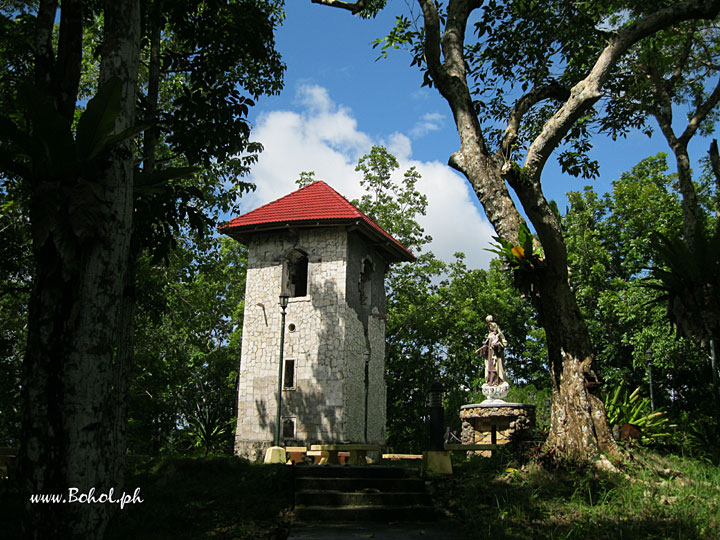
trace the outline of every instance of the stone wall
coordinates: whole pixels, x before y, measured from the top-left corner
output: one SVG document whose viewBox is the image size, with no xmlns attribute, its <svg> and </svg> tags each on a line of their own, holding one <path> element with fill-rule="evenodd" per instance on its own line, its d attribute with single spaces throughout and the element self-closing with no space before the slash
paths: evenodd
<svg viewBox="0 0 720 540">
<path fill-rule="evenodd" d="M 235 453 L 257 460 L 273 442 L 276 422 L 281 309 L 278 304 L 285 256 L 292 249 L 300 249 L 308 255 L 308 292 L 306 296 L 291 298 L 287 309 L 284 358 L 295 360 L 295 388 L 283 390 L 282 417 L 295 419 L 295 438 L 284 440 L 284 444 L 311 444 L 321 442 L 362 442 L 364 434 L 365 378 L 365 351 L 370 350 L 370 375 L 368 433 L 371 442 L 385 443 L 384 323 L 384 263 L 380 257 L 342 227 L 256 234 L 248 245 L 248 264 L 242 349 L 239 378 L 238 417 L 235 441 Z M 348 291 L 357 291 L 361 261 L 364 256 L 379 261 L 372 280 L 378 280 L 382 294 L 377 294 L 378 282 L 373 282 L 374 305 L 359 308 L 359 298 Z"/>
<path fill-rule="evenodd" d="M 369 335 L 372 346 L 369 369 L 370 386 L 369 391 L 368 432 L 368 443 L 375 444 L 386 444 L 386 405 L 387 389 L 385 379 L 385 315 L 378 310 L 374 310 L 370 315 L 369 324 Z"/>
<path fill-rule="evenodd" d="M 385 349 L 385 324 L 384 315 L 386 307 L 384 284 L 386 264 L 382 257 L 363 240 L 357 233 L 351 232 L 348 236 L 348 261 L 346 287 L 347 311 L 346 372 L 344 397 L 347 422 L 346 440 L 365 443 L 365 363 L 368 362 L 368 388 L 367 443 L 384 444 L 386 439 L 386 391 L 384 367 Z M 360 294 L 361 285 L 360 280 L 367 261 L 372 268 L 369 284 L 369 294 L 363 299 Z"/>
</svg>

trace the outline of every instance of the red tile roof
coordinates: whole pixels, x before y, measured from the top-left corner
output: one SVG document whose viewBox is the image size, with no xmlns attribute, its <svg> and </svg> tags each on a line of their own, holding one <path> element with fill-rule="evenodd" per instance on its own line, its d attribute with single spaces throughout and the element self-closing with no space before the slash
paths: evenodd
<svg viewBox="0 0 720 540">
<path fill-rule="evenodd" d="M 283 197 L 237 217 L 218 228 L 221 232 L 242 241 L 251 233 L 270 230 L 288 226 L 309 227 L 331 223 L 343 224 L 356 223 L 364 234 L 372 240 L 379 241 L 391 261 L 407 261 L 416 259 L 411 253 L 378 225 L 354 206 L 336 191 L 323 181 L 317 181 Z"/>
</svg>

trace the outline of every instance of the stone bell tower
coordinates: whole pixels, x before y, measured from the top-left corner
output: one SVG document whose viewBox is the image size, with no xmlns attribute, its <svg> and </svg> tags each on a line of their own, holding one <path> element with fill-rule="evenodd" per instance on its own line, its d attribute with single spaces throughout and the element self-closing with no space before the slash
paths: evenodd
<svg viewBox="0 0 720 540">
<path fill-rule="evenodd" d="M 235 440 L 235 454 L 257 460 L 273 442 L 276 424 L 281 314 L 279 295 L 284 292 L 291 297 L 286 311 L 281 414 L 281 444 L 288 445 L 346 442 L 380 444 L 385 443 L 386 389 L 384 378 L 385 310 L 384 276 L 389 263 L 414 260 L 414 256 L 386 232 L 325 183 L 318 181 L 234 219 L 220 228 L 221 232 L 247 245 L 248 255 L 242 346 L 239 377 L 238 416 Z"/>
</svg>

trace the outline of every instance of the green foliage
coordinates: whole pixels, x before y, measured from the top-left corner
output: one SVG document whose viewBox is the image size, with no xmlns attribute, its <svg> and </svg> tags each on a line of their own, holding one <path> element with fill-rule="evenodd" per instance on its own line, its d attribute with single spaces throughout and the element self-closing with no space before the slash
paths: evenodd
<svg viewBox="0 0 720 540">
<path fill-rule="evenodd" d="M 613 392 L 605 393 L 604 402 L 608 423 L 612 426 L 620 427 L 625 424 L 631 424 L 641 428 L 641 443 L 646 444 L 658 443 L 673 436 L 673 431 L 677 426 L 670 424 L 665 412 L 661 410 L 652 410 L 649 398 L 642 395 L 640 386 L 631 392 L 620 384 Z"/>
<path fill-rule="evenodd" d="M 133 453 L 156 455 L 161 452 L 231 452 L 235 413 L 237 368 L 240 349 L 246 257 L 246 250 L 235 241 L 225 238 L 214 238 L 192 245 L 184 242 L 171 254 L 168 265 L 153 264 L 147 256 L 141 260 L 138 275 L 138 303 L 136 319 L 134 370 L 129 409 L 129 447 Z"/>
<path fill-rule="evenodd" d="M 533 255 L 533 236 L 528 227 L 524 222 L 520 228 L 518 235 L 519 241 L 517 246 L 513 246 L 513 244 L 506 240 L 497 236 L 492 237 L 497 244 L 491 249 L 486 250 L 495 253 L 500 256 L 500 260 L 510 268 L 514 270 L 527 267 L 532 267 L 533 257 L 539 258 Z"/>
<path fill-rule="evenodd" d="M 246 117 L 256 98 L 263 94 L 277 94 L 281 89 L 284 66 L 274 46 L 274 31 L 283 19 L 282 0 L 205 0 L 201 2 L 176 1 L 162 4 L 165 35 L 161 49 L 163 89 L 159 125 L 172 153 L 182 153 L 190 165 L 200 165 L 209 170 L 215 163 L 228 167 L 227 171 L 236 177 L 247 170 L 247 164 L 239 155 L 245 152 L 256 154 L 262 147 L 249 141 L 250 127 Z M 250 97 L 242 96 L 241 91 L 248 93 Z"/>
<path fill-rule="evenodd" d="M 598 53 L 607 43 L 607 31 L 603 29 L 603 21 L 619 10 L 629 11 L 631 6 L 620 7 L 598 2 L 569 3 L 562 0 L 554 0 L 547 2 L 484 2 L 469 19 L 464 56 L 468 83 L 476 112 L 487 142 L 491 147 L 499 142 L 518 97 L 539 89 L 553 89 L 548 98 L 540 100 L 524 114 L 519 131 L 519 137 L 510 154 L 502 157 L 510 162 L 518 159 L 520 154 L 541 131 L 543 125 L 557 110 L 558 104 L 569 95 L 569 89 L 586 76 Z M 593 108 L 578 119 L 561 142 L 556 155 L 563 171 L 573 175 L 589 178 L 598 176 L 599 164 L 588 156 L 591 136 L 600 116 Z M 416 13 L 397 15 L 395 24 L 386 36 L 373 42 L 374 47 L 380 49 L 380 57 L 386 57 L 391 50 L 406 49 L 412 56 L 411 64 L 423 72 L 423 86 L 434 86 L 427 69 L 424 47 L 425 31 L 418 23 Z M 436 2 L 441 21 L 447 16 L 448 2 Z"/>
<path fill-rule="evenodd" d="M 103 142 L 113 123 L 113 103 L 119 103 L 112 91 L 98 92 L 97 79 L 102 48 L 103 11 L 95 6 L 86 6 L 81 38 L 83 45 L 79 99 L 89 99 L 84 114 L 80 105 L 75 115 L 78 150 L 74 151 L 69 129 L 46 97 L 39 96 L 33 85 L 33 67 L 28 53 L 34 29 L 34 5 L 4 5 L 1 15 L 0 60 L 7 69 L 14 91 L 0 91 L 0 116 L 8 118 L 0 124 L 0 164 L 5 174 L 13 178 L 33 176 L 56 181 L 60 173 L 69 186 L 41 190 L 39 201 L 51 211 L 59 202 L 72 205 L 77 222 L 101 218 L 98 189 L 91 189 L 96 175 L 75 163 L 94 159 L 101 148 L 130 136 L 138 129 L 148 127 L 137 154 L 133 247 L 137 253 L 147 248 L 159 259 L 167 256 L 186 225 L 200 237 L 213 231 L 220 213 L 236 208 L 236 198 L 252 186 L 241 181 L 263 147 L 250 139 L 249 110 L 260 95 L 280 92 L 284 65 L 274 47 L 274 31 L 283 18 L 283 0 L 205 0 L 201 2 L 146 2 L 143 6 L 143 43 L 141 68 L 138 83 L 139 94 L 137 115 L 139 126 Z M 72 177 L 80 172 L 82 180 L 73 185 Z M 155 29 L 161 43 L 153 43 Z M 44 175 L 49 166 L 55 176 Z M 71 204 L 64 199 L 71 198 L 79 203 Z M 30 182 L 25 189 L 36 189 Z M 85 227 L 89 232 L 101 228 Z M 150 53 L 157 49 L 157 59 Z"/>
<path fill-rule="evenodd" d="M 393 173 L 398 167 L 397 159 L 383 146 L 373 146 L 369 154 L 361 157 L 355 170 L 363 173 L 363 179 L 359 182 L 366 192 L 359 201 L 352 201 L 355 206 L 362 211 L 392 235 L 409 250 L 418 250 L 431 241 L 417 221 L 418 216 L 425 215 L 427 206 L 427 197 L 416 189 L 416 185 L 421 176 L 413 166 L 405 172 L 401 183 L 396 183 L 392 178 Z"/>
<path fill-rule="evenodd" d="M 360 2 L 355 2 L 359 4 L 362 3 L 362 9 L 358 13 L 360 17 L 365 18 L 371 18 L 376 16 L 379 11 L 383 9 L 387 5 L 387 0 L 367 0 Z"/>
<path fill-rule="evenodd" d="M 505 400 L 511 403 L 524 403 L 536 405 L 536 426 L 538 431 L 545 434 L 549 431 L 551 419 L 552 395 L 552 388 L 548 384 L 538 387 L 533 383 L 525 385 L 511 387 Z"/>
<path fill-rule="evenodd" d="M 256 161 L 262 145 L 250 138 L 249 110 L 261 95 L 278 93 L 282 88 L 282 78 L 285 67 L 275 47 L 275 30 L 283 21 L 282 0 L 205 0 L 201 2 L 152 2 L 146 11 L 146 42 L 142 53 L 148 68 L 141 70 L 139 116 L 154 127 L 151 133 L 156 140 L 156 148 L 145 136 L 142 149 L 142 175 L 135 180 L 153 189 L 138 192 L 135 205 L 135 246 L 150 250 L 157 260 L 166 256 L 175 246 L 176 237 L 186 233 L 201 237 L 214 233 L 220 214 L 237 211 L 238 198 L 253 186 L 241 180 Z M 156 74 L 152 71 L 154 45 L 158 53 Z M 174 168 L 179 172 L 171 179 L 167 178 L 167 170 Z M 153 43 L 154 30 L 160 37 L 158 44 Z M 157 86 L 157 97 L 150 89 Z"/>
<path fill-rule="evenodd" d="M 300 188 L 304 187 L 316 181 L 315 176 L 315 171 L 302 171 L 299 178 L 294 183 Z"/>
<path fill-rule="evenodd" d="M 620 62 L 615 76 L 610 82 L 604 117 L 600 120 L 602 128 L 614 138 L 625 135 L 629 130 L 639 128 L 649 135 L 653 132 L 653 126 L 649 124 L 650 117 L 660 118 L 664 116 L 672 122 L 672 108 L 683 108 L 686 112 L 682 115 L 689 119 L 700 104 L 708 102 L 714 85 L 711 74 L 718 68 L 718 30 L 712 21 L 690 21 L 677 24 L 658 32 L 637 44 L 632 55 Z M 710 107 L 708 116 L 700 123 L 698 133 L 705 135 L 713 131 L 718 114 Z"/>
<path fill-rule="evenodd" d="M 102 234 L 107 209 L 97 172 L 111 147 L 131 138 L 137 143 L 131 267 L 137 259 L 137 296 L 134 377 L 130 399 L 130 439 L 133 452 L 150 453 L 172 448 L 183 450 L 199 446 L 204 451 L 228 450 L 234 409 L 245 256 L 237 246 L 229 247 L 211 238 L 219 214 L 235 208 L 238 196 L 251 187 L 239 179 L 255 161 L 262 145 L 250 139 L 247 115 L 258 96 L 280 92 L 284 65 L 274 47 L 274 30 L 283 21 L 282 0 L 222 0 L 161 2 L 152 0 L 143 4 L 143 50 L 138 86 L 138 125 L 118 134 L 112 133 L 119 110 L 120 84 L 115 78 L 98 87 L 99 64 L 103 48 L 103 10 L 94 4 L 83 5 L 81 80 L 79 94 L 65 98 L 79 101 L 72 122 L 59 115 L 51 98 L 35 88 L 32 49 L 36 4 L 6 1 L 0 9 L 0 136 L 0 167 L 2 171 L 2 222 L 4 258 L 0 274 L 2 313 L 0 320 L 0 376 L 5 381 L 0 398 L 0 438 L 11 443 L 18 439 L 18 400 L 20 364 L 25 348 L 27 302 L 31 285 L 29 208 L 33 203 L 35 242 L 41 242 L 51 234 L 68 268 L 77 263 L 72 242 L 91 240 Z M 158 73 L 152 73 L 153 30 L 160 29 Z M 154 135 L 158 146 L 149 149 L 148 134 Z M 144 140 L 136 136 L 144 129 Z"/>
<path fill-rule="evenodd" d="M 581 193 L 569 192 L 570 207 L 562 220 L 567 243 L 572 286 L 588 327 L 596 355 L 596 371 L 603 376 L 607 387 L 616 387 L 624 383 L 633 387 L 649 384 L 649 368 L 652 372 L 655 400 L 676 422 L 683 409 L 691 407 L 699 411 L 709 406 L 708 382 L 712 380 L 706 358 L 696 341 L 672 336 L 663 305 L 654 302 L 658 295 L 644 285 L 648 267 L 662 265 L 655 234 L 669 235 L 681 228 L 682 220 L 679 197 L 675 189 L 675 176 L 666 174 L 667 167 L 665 153 L 644 160 L 613 183 L 613 192 L 600 198 L 590 187 Z"/>
<path fill-rule="evenodd" d="M 418 451 L 423 449 L 427 427 L 425 418 L 427 391 L 434 379 L 442 382 L 446 393 L 446 424 L 457 433 L 461 432 L 457 413 L 460 406 L 476 400 L 477 392 L 483 381 L 483 364 L 475 351 L 485 339 L 487 331 L 486 314 L 491 313 L 500 325 L 508 341 L 505 365 L 508 376 L 515 386 L 525 381 L 541 386 L 549 384 L 544 342 L 527 302 L 523 300 L 496 261 L 489 270 L 468 269 L 461 254 L 457 254 L 452 264 L 432 264 L 421 259 L 420 266 L 410 264 L 400 272 L 403 281 L 391 293 L 388 303 L 386 366 L 388 375 L 388 424 L 389 444 L 397 449 Z"/>
<path fill-rule="evenodd" d="M 27 329 L 28 304 L 32 283 L 32 271 L 31 254 L 27 248 L 30 240 L 30 226 L 20 201 L 22 197 L 18 184 L 8 184 L 0 186 L 0 230 L 2 237 L 0 244 L 0 382 L 0 446 L 13 447 L 19 446 L 20 430 L 20 408 L 19 403 L 21 368 Z"/>
<path fill-rule="evenodd" d="M 142 539 L 190 539 L 218 537 L 245 540 L 286 536 L 289 525 L 289 512 L 292 507 L 292 468 L 281 465 L 254 464 L 237 458 L 216 458 L 207 459 L 186 459 L 171 458 L 140 464 L 135 472 L 128 474 L 125 483 L 127 493 L 139 487 L 144 503 L 126 506 L 122 512 L 117 512 L 106 534 L 107 540 L 131 538 Z"/>
<path fill-rule="evenodd" d="M 651 268 L 650 280 L 645 283 L 646 287 L 657 290 L 662 293 L 654 302 L 667 303 L 667 312 L 670 322 L 677 327 L 682 335 L 706 342 L 710 339 L 720 340 L 720 249 L 720 218 L 716 222 L 715 231 L 708 233 L 700 225 L 696 229 L 691 248 L 687 242 L 677 236 L 669 237 L 656 233 L 653 237 L 658 263 Z"/>
<path fill-rule="evenodd" d="M 524 294 L 532 297 L 535 293 L 535 288 L 533 282 L 533 274 L 539 270 L 547 267 L 541 247 L 538 253 L 533 252 L 536 240 L 526 224 L 522 223 L 518 235 L 518 245 L 514 245 L 508 241 L 497 236 L 492 237 L 496 243 L 493 247 L 486 250 L 497 254 L 507 269 L 512 272 L 515 287 Z"/>
<path fill-rule="evenodd" d="M 720 449 L 717 444 L 717 419 L 709 414 L 694 410 L 690 411 L 685 410 L 680 416 L 678 423 L 682 428 L 673 440 L 678 455 L 687 456 L 717 464 L 720 463 Z"/>
<path fill-rule="evenodd" d="M 104 190 L 95 180 L 105 163 L 109 151 L 115 146 L 135 136 L 148 126 L 140 125 L 128 128 L 119 133 L 113 133 L 119 110 L 121 87 L 120 79 L 114 78 L 104 83 L 79 117 L 73 134 L 71 127 L 50 102 L 34 88 L 28 86 L 20 99 L 30 123 L 30 135 L 8 118 L 0 118 L 0 134 L 6 143 L 0 146 L 0 160 L 5 171 L 23 181 L 23 190 L 33 189 L 32 203 L 35 215 L 33 231 L 35 245 L 40 246 L 52 235 L 60 256 L 68 268 L 74 267 L 76 254 L 74 247 L 76 241 L 85 242 L 101 235 L 108 216 Z M 138 183 L 136 191 L 136 246 L 146 247 L 142 240 L 157 233 L 145 223 L 148 194 L 168 193 L 167 182 L 193 174 L 197 169 L 167 167 L 159 173 L 151 174 L 136 173 Z M 180 218 L 187 215 L 192 223 L 197 214 L 197 205 L 183 206 L 181 197 L 178 207 L 186 210 Z M 179 227 L 170 214 L 165 214 L 165 231 L 173 225 L 176 233 Z"/>
<path fill-rule="evenodd" d="M 13 146 L 3 146 L 0 157 L 4 169 L 20 177 L 30 185 L 35 185 L 40 181 L 63 179 L 68 183 L 78 177 L 87 181 L 97 174 L 97 168 L 102 166 L 101 154 L 108 152 L 113 146 L 126 140 L 141 131 L 143 127 L 134 127 L 117 134 L 112 134 L 119 111 L 121 84 L 119 79 L 113 78 L 105 82 L 88 104 L 80 117 L 74 134 L 68 124 L 46 97 L 33 87 L 24 87 L 22 96 L 23 113 L 29 117 L 31 132 L 27 133 L 7 117 L 0 118 L 0 133 L 3 141 L 11 141 Z M 9 150 L 14 147 L 16 153 Z"/>
</svg>

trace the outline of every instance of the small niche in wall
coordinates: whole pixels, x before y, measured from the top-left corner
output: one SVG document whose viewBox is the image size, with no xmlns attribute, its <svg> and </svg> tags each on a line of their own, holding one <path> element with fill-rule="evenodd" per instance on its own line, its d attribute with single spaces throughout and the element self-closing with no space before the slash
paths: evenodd
<svg viewBox="0 0 720 540">
<path fill-rule="evenodd" d="M 291 332 L 295 332 L 296 330 L 297 329 L 295 324 L 294 323 L 290 323 L 288 326 L 288 331 Z"/>
<path fill-rule="evenodd" d="M 282 437 L 285 439 L 294 439 L 296 436 L 296 418 L 282 418 Z"/>
</svg>

